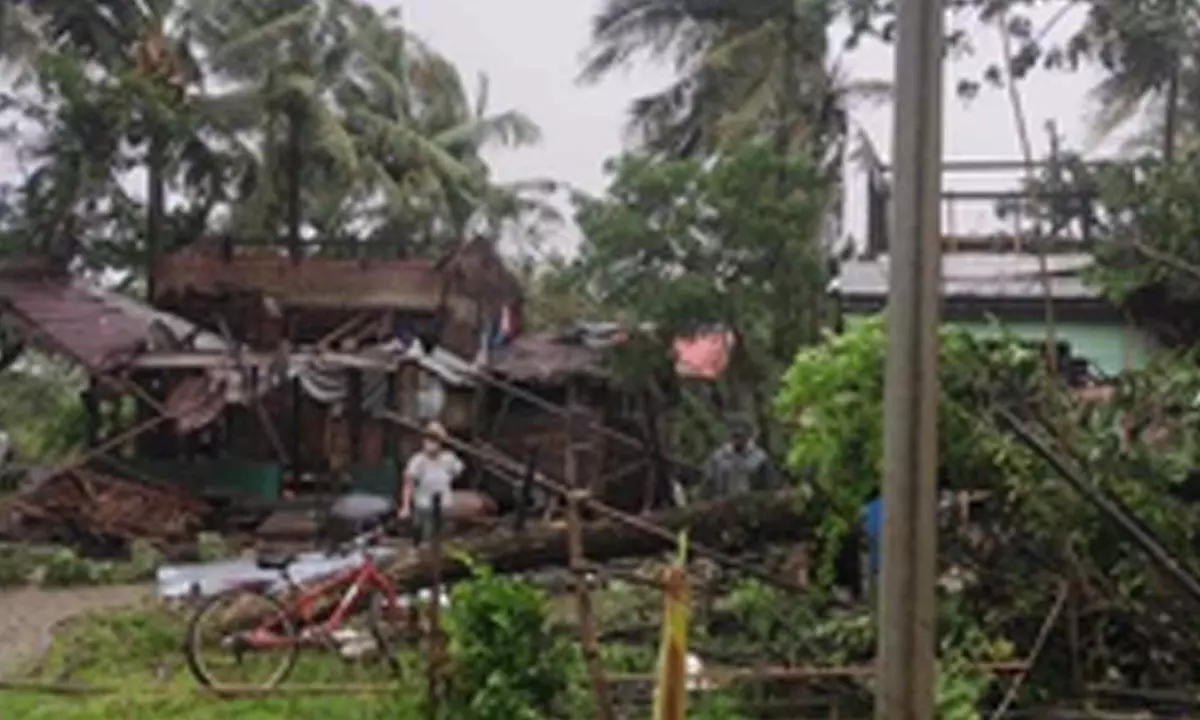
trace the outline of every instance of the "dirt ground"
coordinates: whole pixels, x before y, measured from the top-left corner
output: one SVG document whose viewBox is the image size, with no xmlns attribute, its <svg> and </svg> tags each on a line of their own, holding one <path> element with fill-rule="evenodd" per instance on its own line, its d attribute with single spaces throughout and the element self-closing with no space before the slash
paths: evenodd
<svg viewBox="0 0 1200 720">
<path fill-rule="evenodd" d="M 115 586 L 109 587 L 51 590 L 32 587 L 0 591 L 0 677 L 10 674 L 48 649 L 52 629 L 60 622 L 91 611 L 133 605 L 152 595 L 152 586 Z"/>
</svg>

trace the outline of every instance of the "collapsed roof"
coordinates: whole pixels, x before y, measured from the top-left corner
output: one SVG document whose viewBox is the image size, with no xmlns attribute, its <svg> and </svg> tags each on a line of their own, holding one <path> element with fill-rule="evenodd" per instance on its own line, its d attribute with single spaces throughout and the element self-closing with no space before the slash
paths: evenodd
<svg viewBox="0 0 1200 720">
<path fill-rule="evenodd" d="M 66 355 L 93 372 L 108 372 L 126 365 L 139 353 L 147 350 L 188 348 L 207 351 L 222 351 L 228 349 L 223 339 L 177 316 L 157 310 L 129 297 L 104 289 L 51 267 L 41 260 L 13 260 L 0 265 L 0 309 L 5 325 L 19 334 L 29 343 L 53 353 Z"/>
</svg>

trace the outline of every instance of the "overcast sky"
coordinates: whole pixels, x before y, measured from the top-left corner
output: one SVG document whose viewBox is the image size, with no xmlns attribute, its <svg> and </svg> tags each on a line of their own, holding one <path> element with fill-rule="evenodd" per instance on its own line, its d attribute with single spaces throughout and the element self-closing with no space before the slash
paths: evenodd
<svg viewBox="0 0 1200 720">
<path fill-rule="evenodd" d="M 632 98 L 665 85 L 671 77 L 668 69 L 646 61 L 595 86 L 582 86 L 576 82 L 581 56 L 588 44 L 591 20 L 603 0 L 369 0 L 381 8 L 399 6 L 409 27 L 458 65 L 471 87 L 477 74 L 485 71 L 490 79 L 491 110 L 520 109 L 542 126 L 544 142 L 532 148 L 490 151 L 488 157 L 499 181 L 547 177 L 565 181 L 586 191 L 601 192 L 605 186 L 602 163 L 622 150 L 624 120 Z M 979 77 L 984 67 L 1000 58 L 995 27 L 969 27 L 975 51 L 973 57 L 946 65 L 945 157 L 953 158 L 1021 159 L 1011 110 L 1005 91 L 987 87 L 969 104 L 957 99 L 952 92 L 958 77 Z M 1046 121 L 1054 120 L 1067 138 L 1067 147 L 1078 148 L 1088 143 L 1087 115 L 1095 110 L 1087 94 L 1099 78 L 1094 72 L 1068 73 L 1038 72 L 1020 85 L 1036 153 L 1043 154 L 1047 147 Z M 891 48 L 872 42 L 835 60 L 851 78 L 891 80 L 894 71 Z M 890 152 L 892 108 L 886 103 L 874 106 L 862 104 L 853 107 L 853 119 L 886 161 Z M 862 205 L 863 179 L 851 168 L 846 175 L 847 200 L 844 221 L 848 232 L 859 236 L 866 218 Z M 990 206 L 958 207 L 943 221 L 961 231 L 980 222 L 994 223 Z M 1006 188 L 1016 177 L 955 176 L 944 181 L 956 189 Z M 1061 36 L 1079 25 L 1084 8 L 1075 8 L 1058 20 L 1050 37 Z M 10 148 L 0 148 L 0 175 L 11 177 L 22 172 Z M 568 228 L 556 244 L 570 246 L 576 235 Z M 1116 141 L 1092 149 L 1092 154 L 1110 154 Z M 1057 9 L 1052 7 L 1034 20 L 1041 26 Z"/>
<path fill-rule="evenodd" d="M 670 77 L 667 69 L 645 63 L 596 87 L 582 87 L 575 82 L 580 54 L 587 47 L 590 19 L 601 5 L 601 0 L 378 0 L 380 5 L 401 5 L 409 27 L 458 64 L 469 77 L 485 70 L 490 78 L 493 110 L 519 108 L 543 127 L 545 140 L 535 148 L 490 153 L 490 160 L 500 180 L 550 176 L 598 193 L 604 187 L 602 162 L 622 149 L 622 128 L 629 101 L 639 93 L 662 86 Z M 969 105 L 953 96 L 956 78 L 979 75 L 984 67 L 1000 58 L 998 36 L 995 27 L 973 27 L 974 56 L 946 66 L 945 156 L 949 158 L 1021 159 L 1012 113 L 1005 91 L 985 88 Z M 1039 73 L 1021 85 L 1030 131 L 1038 154 L 1047 149 L 1046 121 L 1055 121 L 1070 147 L 1078 148 L 1089 142 L 1087 116 L 1094 110 L 1087 93 L 1097 80 L 1096 73 Z M 889 47 L 870 43 L 844 56 L 840 62 L 853 79 L 892 79 L 893 57 Z M 892 109 L 886 104 L 878 106 L 858 105 L 853 118 L 885 159 L 889 155 Z M 981 189 L 1011 182 L 1012 178 L 960 177 L 945 180 L 954 187 Z M 1054 24 L 1051 36 L 1059 36 L 1079 25 L 1082 9 L 1068 12 Z M 970 224 L 972 217 L 991 214 L 988 207 L 956 209 L 958 225 Z M 848 177 L 849 205 L 858 206 L 857 183 Z M 1112 150 L 1112 142 L 1095 149 L 1093 154 Z M 850 211 L 849 228 L 862 213 Z M 1034 19 L 1043 24 L 1057 9 Z"/>
</svg>

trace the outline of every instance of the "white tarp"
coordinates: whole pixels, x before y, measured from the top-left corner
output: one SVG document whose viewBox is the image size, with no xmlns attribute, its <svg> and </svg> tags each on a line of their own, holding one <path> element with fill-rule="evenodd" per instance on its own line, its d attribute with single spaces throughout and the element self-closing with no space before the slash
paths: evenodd
<svg viewBox="0 0 1200 720">
<path fill-rule="evenodd" d="M 162 598 L 207 597 L 243 583 L 269 581 L 276 587 L 282 587 L 284 581 L 279 571 L 259 569 L 253 556 L 212 562 L 166 566 L 159 568 L 156 574 L 157 595 Z M 307 552 L 299 555 L 287 572 L 296 583 L 304 583 L 356 566 L 360 561 L 359 555 L 333 555 L 315 552 Z M 392 556 L 395 551 L 386 547 L 370 551 L 377 560 Z"/>
</svg>

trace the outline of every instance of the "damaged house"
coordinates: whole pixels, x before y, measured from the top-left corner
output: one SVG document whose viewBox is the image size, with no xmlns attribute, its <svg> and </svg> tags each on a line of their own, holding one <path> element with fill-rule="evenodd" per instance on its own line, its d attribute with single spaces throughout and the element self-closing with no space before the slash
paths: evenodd
<svg viewBox="0 0 1200 720">
<path fill-rule="evenodd" d="M 614 376 L 608 355 L 630 337 L 614 325 L 583 325 L 559 334 L 520 334 L 523 288 L 486 240 L 477 240 L 438 260 L 290 257 L 271 248 L 237 248 L 221 243 L 199 243 L 162 257 L 154 268 L 154 306 L 94 286 L 37 260 L 0 267 L 0 307 L 11 334 L 79 363 L 92 379 L 81 400 L 88 419 L 85 462 L 21 501 L 24 518 L 35 523 L 71 516 L 71 524 L 98 535 L 184 538 L 207 522 L 227 523 L 237 515 L 257 524 L 289 497 L 359 490 L 390 495 L 396 493 L 403 459 L 416 449 L 419 423 L 436 417 L 464 443 L 469 483 L 510 507 L 515 502 L 514 481 L 531 463 L 551 479 L 589 488 L 597 496 L 628 510 L 644 510 L 669 502 L 671 478 L 680 471 L 663 456 L 660 423 L 671 401 L 670 382 L 722 372 L 727 346 L 699 339 L 681 350 L 665 384 L 634 384 Z"/>
</svg>

